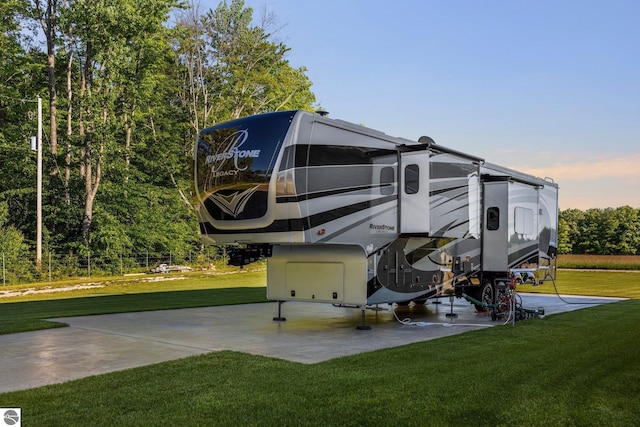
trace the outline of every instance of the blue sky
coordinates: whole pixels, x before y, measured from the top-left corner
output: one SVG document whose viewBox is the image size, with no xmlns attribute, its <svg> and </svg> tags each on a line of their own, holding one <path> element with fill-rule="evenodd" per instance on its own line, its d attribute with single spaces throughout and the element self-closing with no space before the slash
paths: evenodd
<svg viewBox="0 0 640 427">
<path fill-rule="evenodd" d="M 253 8 L 257 20 L 265 8 L 276 16 L 280 28 L 276 36 L 291 49 L 287 57 L 294 67 L 305 66 L 319 104 L 333 117 L 368 126 L 391 135 L 417 140 L 421 135 L 428 135 L 441 145 L 482 157 L 486 160 L 544 177 L 549 175 L 560 185 L 560 208 L 602 208 L 628 205 L 640 209 L 640 1 L 544 0 L 397 0 L 393 2 L 378 0 L 245 0 L 245 5 Z M 201 9 L 216 8 L 217 0 L 201 1 Z"/>
</svg>

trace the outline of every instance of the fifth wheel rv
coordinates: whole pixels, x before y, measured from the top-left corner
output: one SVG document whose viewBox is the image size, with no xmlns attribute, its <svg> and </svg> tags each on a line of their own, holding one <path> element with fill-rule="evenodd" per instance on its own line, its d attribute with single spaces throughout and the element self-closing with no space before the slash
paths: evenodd
<svg viewBox="0 0 640 427">
<path fill-rule="evenodd" d="M 385 303 L 421 302 L 444 294 L 467 295 L 484 304 L 493 304 L 498 287 L 513 277 L 536 284 L 555 278 L 558 223 L 558 186 L 552 180 L 530 176 L 439 145 L 426 136 L 417 142 L 391 136 L 365 127 L 303 111 L 288 111 L 256 115 L 220 124 L 200 131 L 195 152 L 195 191 L 202 241 L 206 244 L 238 245 L 231 255 L 230 264 L 243 265 L 261 258 L 267 258 L 267 298 L 280 302 L 291 301 L 321 302 L 360 308 Z"/>
</svg>

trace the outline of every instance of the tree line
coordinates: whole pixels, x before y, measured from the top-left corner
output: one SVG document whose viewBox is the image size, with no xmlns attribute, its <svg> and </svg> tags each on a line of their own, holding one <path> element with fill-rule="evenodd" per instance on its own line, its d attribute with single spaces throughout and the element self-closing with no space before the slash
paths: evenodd
<svg viewBox="0 0 640 427">
<path fill-rule="evenodd" d="M 640 209 L 635 209 L 629 206 L 601 209 L 589 209 L 585 211 L 574 209 L 568 209 L 560 212 L 559 219 L 559 253 L 605 255 L 633 255 L 640 254 Z"/>
<path fill-rule="evenodd" d="M 197 131 L 223 121 L 268 111 L 295 109 L 314 110 L 315 99 L 305 67 L 295 68 L 286 59 L 288 47 L 278 40 L 276 17 L 265 12 L 257 18 L 242 0 L 223 1 L 214 9 L 203 11 L 198 6 L 175 0 L 0 0 L 0 131 L 0 250 L 15 263 L 34 246 L 36 215 L 36 157 L 29 147 L 29 137 L 36 134 L 36 98 L 42 97 L 44 114 L 43 245 L 46 251 L 81 254 L 98 253 L 114 259 L 129 252 L 186 253 L 198 246 L 198 225 L 192 205 L 190 172 Z"/>
</svg>

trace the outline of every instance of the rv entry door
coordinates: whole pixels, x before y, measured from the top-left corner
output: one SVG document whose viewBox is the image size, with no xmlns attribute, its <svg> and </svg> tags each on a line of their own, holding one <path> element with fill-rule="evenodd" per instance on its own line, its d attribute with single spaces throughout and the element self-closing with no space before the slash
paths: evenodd
<svg viewBox="0 0 640 427">
<path fill-rule="evenodd" d="M 428 234 L 430 225 L 429 214 L 429 160 L 430 152 L 426 150 L 401 152 L 399 166 L 400 185 L 399 192 L 399 229 L 401 234 Z"/>
</svg>

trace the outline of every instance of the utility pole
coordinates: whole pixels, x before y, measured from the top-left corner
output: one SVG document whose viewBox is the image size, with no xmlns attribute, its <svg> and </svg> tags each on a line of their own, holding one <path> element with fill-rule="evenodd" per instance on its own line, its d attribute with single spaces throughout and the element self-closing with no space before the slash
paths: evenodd
<svg viewBox="0 0 640 427">
<path fill-rule="evenodd" d="M 38 96 L 37 101 L 38 114 L 37 135 L 37 213 L 36 236 L 36 266 L 39 271 L 41 269 L 42 257 L 42 144 L 42 100 L 40 96 Z"/>
</svg>

